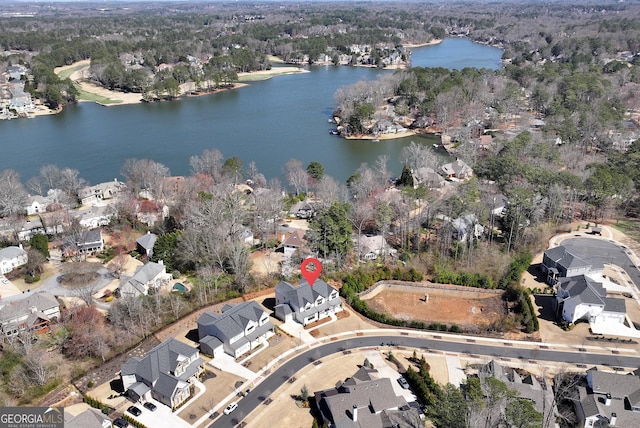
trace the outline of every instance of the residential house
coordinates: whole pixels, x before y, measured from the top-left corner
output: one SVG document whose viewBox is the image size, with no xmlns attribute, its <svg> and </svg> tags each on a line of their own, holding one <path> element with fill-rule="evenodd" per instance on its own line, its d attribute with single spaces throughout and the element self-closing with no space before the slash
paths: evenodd
<svg viewBox="0 0 640 428">
<path fill-rule="evenodd" d="M 286 257 L 291 257 L 295 252 L 297 250 L 304 247 L 305 243 L 303 236 L 304 236 L 305 232 L 297 229 L 287 236 L 282 234 L 282 241 L 280 246 L 277 250 L 282 251 Z"/>
<path fill-rule="evenodd" d="M 508 205 L 508 198 L 503 194 L 497 194 L 492 197 L 488 204 L 492 215 L 502 217 L 506 212 Z"/>
<path fill-rule="evenodd" d="M 286 322 L 292 320 L 305 325 L 330 316 L 342 310 L 342 303 L 337 290 L 329 285 L 321 279 L 317 279 L 311 286 L 304 280 L 301 280 L 297 287 L 287 282 L 283 281 L 276 285 L 275 292 L 276 299 L 275 316 L 279 319 Z"/>
<path fill-rule="evenodd" d="M 289 213 L 290 216 L 294 216 L 298 218 L 307 219 L 314 217 L 316 213 L 314 208 L 312 204 L 305 200 L 306 201 L 301 201 L 296 203 L 290 208 Z"/>
<path fill-rule="evenodd" d="M 585 320 L 591 323 L 604 321 L 611 323 L 624 324 L 626 316 L 626 309 L 625 300 L 621 298 L 610 298 L 606 297 L 606 290 L 601 283 L 597 282 L 585 275 L 580 275 L 560 279 L 557 285 L 557 291 L 555 303 L 556 309 L 556 313 L 561 315 L 564 320 L 569 323 L 574 323 L 579 320 Z"/>
<path fill-rule="evenodd" d="M 136 240 L 136 245 L 138 253 L 145 256 L 149 259 L 151 259 L 153 255 L 153 250 L 155 243 L 157 239 L 157 235 L 148 231 L 147 234 L 143 235 Z"/>
<path fill-rule="evenodd" d="M 351 237 L 354 245 L 361 259 L 366 260 L 375 260 L 379 257 L 386 257 L 388 256 L 393 257 L 398 252 L 394 248 L 390 246 L 385 238 L 381 235 L 370 236 L 360 235 L 361 236 L 355 235 Z"/>
<path fill-rule="evenodd" d="M 10 83 L 9 88 L 12 97 L 10 99 L 8 108 L 15 111 L 19 114 L 24 114 L 33 112 L 36 109 L 31 97 L 31 94 L 24 92 L 24 82 L 19 82 L 14 82 Z"/>
<path fill-rule="evenodd" d="M 60 313 L 59 304 L 54 295 L 47 292 L 38 292 L 32 294 L 25 298 L 8 303 L 4 303 L 0 299 L 0 334 L 5 337 L 16 335 L 23 331 L 30 331 L 36 333 L 48 332 L 50 323 L 56 321 L 60 318 Z"/>
<path fill-rule="evenodd" d="M 152 398 L 166 405 L 172 409 L 175 409 L 191 397 L 191 390 L 196 380 L 204 371 L 204 361 L 200 358 L 198 349 L 190 346 L 171 337 L 149 351 L 143 358 L 133 357 L 126 361 L 121 368 L 121 376 L 124 388 L 128 396 L 135 401 L 146 401 Z"/>
<path fill-rule="evenodd" d="M 7 73 L 9 77 L 9 80 L 15 80 L 20 81 L 22 77 L 22 76 L 26 76 L 27 72 L 27 68 L 21 65 L 13 65 L 7 67 Z"/>
<path fill-rule="evenodd" d="M 64 407 L 64 428 L 112 428 L 112 421 L 103 413 L 99 409 L 90 408 L 87 404 L 87 408 L 78 413 L 73 411 L 68 407 Z"/>
<path fill-rule="evenodd" d="M 266 340 L 274 334 L 274 326 L 269 320 L 269 314 L 255 301 L 247 301 L 234 306 L 225 304 L 221 314 L 207 312 L 201 315 L 197 322 L 199 339 L 202 352 L 216 357 L 223 351 L 236 358 L 248 352 L 261 344 L 266 345 Z"/>
<path fill-rule="evenodd" d="M 414 185 L 417 189 L 418 184 L 422 184 L 428 188 L 439 188 L 445 186 L 445 179 L 439 174 L 431 168 L 425 167 L 419 167 L 416 171 L 412 171 L 413 175 Z"/>
<path fill-rule="evenodd" d="M 25 265 L 28 261 L 28 256 L 25 250 L 21 246 L 11 246 L 4 248 L 0 249 L 0 274 L 5 274 L 10 272 L 14 269 L 20 266 Z"/>
<path fill-rule="evenodd" d="M 136 214 L 138 221 L 150 227 L 157 223 L 165 220 L 169 215 L 169 210 L 168 206 L 162 203 L 151 200 L 138 201 Z"/>
<path fill-rule="evenodd" d="M 543 421 L 551 421 L 548 423 L 543 423 L 543 428 L 551 428 L 554 421 L 557 410 L 554 403 L 554 394 L 551 387 L 543 383 L 541 384 L 536 377 L 530 374 L 524 374 L 511 368 L 502 366 L 497 361 L 493 360 L 488 363 L 480 367 L 477 374 L 483 384 L 487 377 L 493 377 L 506 384 L 509 390 L 516 392 L 518 396 L 531 402 L 535 410 L 543 415 Z"/>
<path fill-rule="evenodd" d="M 547 274 L 547 283 L 551 285 L 555 285 L 559 278 L 569 277 L 587 274 L 594 271 L 592 264 L 587 262 L 571 253 L 563 246 L 558 246 L 544 252 L 541 268 L 542 272 Z M 595 270 L 602 270 L 602 267 L 599 267 Z"/>
<path fill-rule="evenodd" d="M 55 203 L 58 207 L 62 206 L 58 204 L 61 192 L 59 189 L 50 189 L 45 196 L 36 195 L 28 197 L 27 204 L 25 208 L 27 215 L 35 215 L 47 212 L 49 208 L 50 209 L 55 207 L 48 208 Z"/>
<path fill-rule="evenodd" d="M 117 208 L 113 205 L 104 205 L 102 206 L 94 206 L 88 209 L 75 210 L 69 213 L 74 217 L 77 218 L 81 226 L 87 228 L 95 228 L 108 225 L 113 217 L 117 214 Z"/>
<path fill-rule="evenodd" d="M 81 189 L 78 193 L 78 198 L 82 206 L 83 205 L 93 205 L 102 201 L 114 198 L 119 193 L 125 190 L 126 185 L 116 179 L 112 181 L 97 184 L 93 186 L 88 186 Z"/>
<path fill-rule="evenodd" d="M 317 409 L 322 415 L 324 422 L 331 428 L 367 428 L 398 427 L 413 428 L 424 427 L 424 423 L 420 417 L 420 412 L 409 405 L 404 397 L 395 394 L 391 379 L 374 377 L 377 371 L 363 367 L 352 377 L 338 383 L 335 388 L 314 392 Z"/>
<path fill-rule="evenodd" d="M 104 250 L 104 244 L 101 229 L 97 228 L 91 230 L 68 236 L 64 240 L 62 247 L 62 253 L 64 257 L 71 257 L 79 255 L 93 255 Z"/>
<path fill-rule="evenodd" d="M 635 427 L 640 426 L 640 378 L 637 373 L 627 374 L 612 373 L 600 371 L 595 368 L 587 371 L 587 378 L 588 388 L 578 387 L 578 396 L 574 403 L 579 422 L 584 427 L 604 426 L 617 427 Z"/>
<path fill-rule="evenodd" d="M 169 283 L 172 275 L 166 272 L 166 268 L 162 261 L 157 262 L 149 262 L 143 266 L 138 268 L 132 277 L 123 276 L 120 282 L 119 287 L 120 295 L 124 297 L 129 296 L 138 296 L 156 292 L 163 286 Z"/>
<path fill-rule="evenodd" d="M 441 168 L 445 176 L 450 179 L 453 178 L 463 180 L 471 179 L 473 175 L 473 171 L 471 167 L 467 165 L 464 161 L 458 159 L 454 162 L 445 164 Z"/>
<path fill-rule="evenodd" d="M 254 235 L 251 229 L 247 228 L 242 231 L 238 236 L 238 238 L 242 243 L 250 245 L 253 245 L 255 241 Z"/>
<path fill-rule="evenodd" d="M 484 232 L 484 228 L 474 214 L 469 214 L 457 218 L 451 221 L 453 232 L 453 237 L 460 242 L 466 242 L 471 238 L 479 239 Z"/>
</svg>

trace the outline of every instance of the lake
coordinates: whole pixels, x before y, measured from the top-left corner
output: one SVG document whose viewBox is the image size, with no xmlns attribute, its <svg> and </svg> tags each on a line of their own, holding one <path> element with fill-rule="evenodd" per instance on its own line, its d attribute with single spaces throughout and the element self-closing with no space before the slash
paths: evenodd
<svg viewBox="0 0 640 428">
<path fill-rule="evenodd" d="M 0 121 L 0 143 L 2 150 L 0 169 L 13 168 L 19 172 L 23 181 L 38 174 L 41 165 L 50 164 L 77 169 L 82 177 L 93 184 L 119 177 L 119 171 L 127 158 L 147 158 L 166 164 L 174 175 L 190 175 L 189 157 L 215 147 L 226 157 L 239 156 L 246 166 L 252 160 L 267 178 L 282 177 L 282 170 L 288 159 L 297 158 L 305 166 L 312 161 L 321 162 L 327 174 L 343 182 L 363 163 L 373 164 L 380 154 L 388 154 L 390 171 L 399 175 L 401 168 L 399 157 L 400 150 L 412 141 L 430 145 L 440 140 L 431 136 L 417 136 L 396 140 L 383 140 L 379 142 L 347 140 L 328 134 L 335 125 L 328 122 L 335 104 L 333 96 L 337 89 L 363 79 L 374 80 L 380 74 L 394 71 L 355 67 L 315 66 L 309 68 L 311 72 L 276 77 L 265 81 L 253 82 L 250 86 L 207 96 L 188 98 L 173 102 L 104 107 L 90 102 L 68 106 L 61 114 L 20 120 Z M 412 66 L 435 66 L 457 69 L 472 67 L 496 69 L 500 67 L 501 50 L 459 38 L 444 39 L 442 44 L 412 49 Z"/>
</svg>

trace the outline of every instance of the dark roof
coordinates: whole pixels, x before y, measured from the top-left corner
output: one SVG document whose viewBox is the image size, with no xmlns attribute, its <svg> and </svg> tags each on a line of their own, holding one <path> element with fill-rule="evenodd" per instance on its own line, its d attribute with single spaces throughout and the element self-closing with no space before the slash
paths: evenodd
<svg viewBox="0 0 640 428">
<path fill-rule="evenodd" d="M 155 243 L 157 239 L 157 235 L 156 235 L 152 233 L 147 233 L 136 240 L 137 244 L 138 244 L 143 248 L 147 250 L 147 251 L 153 249 Z"/>
<path fill-rule="evenodd" d="M 590 304 L 604 305 L 605 303 L 604 299 L 606 295 L 606 291 L 602 284 L 584 275 L 579 275 L 561 279 L 558 288 L 558 294 L 562 293 L 561 297 L 564 297 L 564 292 L 568 293 L 568 298 L 575 298 L 579 302 Z"/>
<path fill-rule="evenodd" d="M 566 270 L 570 269 L 574 269 L 582 267 L 591 267 L 591 264 L 587 262 L 575 255 L 571 253 L 563 246 L 559 246 L 545 251 L 544 255 L 556 263 L 556 265 L 561 266 Z"/>
<path fill-rule="evenodd" d="M 604 300 L 605 305 L 604 310 L 608 312 L 626 313 L 626 304 L 624 299 L 620 298 L 609 298 L 605 297 Z"/>
</svg>

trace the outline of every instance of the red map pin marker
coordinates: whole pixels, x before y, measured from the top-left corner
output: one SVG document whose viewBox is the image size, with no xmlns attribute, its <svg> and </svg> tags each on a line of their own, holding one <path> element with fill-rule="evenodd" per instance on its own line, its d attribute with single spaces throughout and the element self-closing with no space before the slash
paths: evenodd
<svg viewBox="0 0 640 428">
<path fill-rule="evenodd" d="M 303 276 L 309 285 L 312 286 L 313 284 L 320 275 L 322 270 L 322 266 L 319 260 L 312 258 L 307 258 L 302 262 L 301 267 L 301 272 Z M 312 264 L 315 268 L 314 270 L 310 271 L 308 269 L 308 264 Z"/>
</svg>

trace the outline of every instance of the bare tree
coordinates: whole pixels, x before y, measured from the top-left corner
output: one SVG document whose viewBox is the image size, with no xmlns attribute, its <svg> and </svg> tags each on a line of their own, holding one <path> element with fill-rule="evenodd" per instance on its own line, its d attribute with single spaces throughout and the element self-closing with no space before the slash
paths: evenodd
<svg viewBox="0 0 640 428">
<path fill-rule="evenodd" d="M 121 170 L 121 174 L 126 178 L 129 186 L 134 191 L 144 189 L 152 192 L 155 198 L 163 198 L 163 181 L 170 173 L 169 169 L 164 165 L 148 159 L 127 159 Z"/>
<path fill-rule="evenodd" d="M 193 174 L 205 174 L 210 176 L 217 182 L 219 181 L 222 174 L 222 165 L 223 155 L 218 149 L 212 149 L 208 150 L 204 150 L 200 156 L 192 156 L 189 161 Z"/>
<path fill-rule="evenodd" d="M 291 159 L 286 163 L 285 167 L 285 171 L 288 183 L 294 190 L 296 195 L 300 194 L 303 191 L 307 192 L 309 183 L 309 174 L 302 168 L 302 164 L 299 160 Z"/>
<path fill-rule="evenodd" d="M 14 169 L 6 169 L 0 172 L 0 217 L 8 217 L 22 212 L 26 204 L 27 194 L 20 180 L 19 174 Z"/>
</svg>

